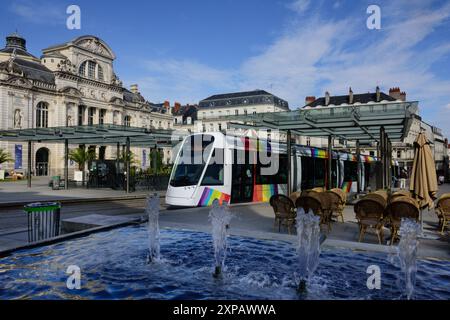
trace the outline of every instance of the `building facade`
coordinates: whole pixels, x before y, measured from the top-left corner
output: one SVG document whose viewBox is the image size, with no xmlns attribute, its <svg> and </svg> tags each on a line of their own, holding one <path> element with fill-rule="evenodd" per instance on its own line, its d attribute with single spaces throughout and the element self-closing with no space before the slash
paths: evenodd
<svg viewBox="0 0 450 320">
<path fill-rule="evenodd" d="M 40 60 L 26 50 L 26 40 L 15 32 L 6 38 L 6 47 L 0 51 L 0 106 L 1 110 L 0 125 L 1 130 L 103 124 L 111 124 L 150 128 L 172 129 L 173 118 L 170 109 L 162 105 L 156 105 L 149 102 L 140 94 L 137 85 L 132 85 L 130 89 L 124 88 L 114 70 L 113 62 L 117 58 L 111 48 L 102 40 L 97 37 L 88 35 L 79 37 L 71 41 L 44 49 Z M 63 154 L 64 144 L 34 143 L 32 147 L 32 166 L 33 174 L 43 176 L 61 174 L 64 167 Z M 26 172 L 27 165 L 27 144 L 20 145 L 16 143 L 0 142 L 0 147 L 9 151 L 15 159 L 14 163 L 3 164 L 3 169 Z M 106 159 L 116 159 L 116 147 L 100 146 L 85 146 L 95 148 L 97 156 Z M 149 167 L 148 151 L 133 146 L 132 150 L 141 167 Z M 170 158 L 170 151 L 163 149 L 166 163 Z M 73 172 L 75 164 L 69 163 L 69 173 Z M 71 149 L 79 146 L 69 145 Z"/>
<path fill-rule="evenodd" d="M 431 148 L 435 159 L 437 171 L 444 170 L 445 164 L 448 159 L 446 156 L 446 143 L 444 138 L 440 129 L 424 122 L 417 111 L 412 117 L 407 125 L 405 135 L 402 142 L 392 142 L 392 158 L 396 165 L 411 171 L 414 159 L 414 144 L 419 133 L 423 132 L 431 143 Z M 378 86 L 374 92 L 360 94 L 354 94 L 350 87 L 348 95 L 336 96 L 331 96 L 327 91 L 324 97 L 316 98 L 313 96 L 306 97 L 304 108 L 314 108 L 355 105 L 368 104 L 382 104 L 389 107 L 389 103 L 409 103 L 406 98 L 406 92 L 402 91 L 397 87 L 391 88 L 388 94 L 381 92 Z M 325 147 L 327 144 L 327 139 L 301 137 L 302 141 L 307 140 L 307 144 L 319 147 Z M 351 152 L 355 152 L 355 142 L 350 142 L 343 144 L 335 140 L 334 148 L 339 149 L 343 149 Z M 361 147 L 361 154 L 377 156 L 377 148 L 375 144 Z"/>
<path fill-rule="evenodd" d="M 240 92 L 214 95 L 199 102 L 198 111 L 198 131 L 204 132 L 232 130 L 228 125 L 229 121 L 223 117 L 230 116 L 240 116 L 250 114 L 269 112 L 289 111 L 289 107 L 288 102 L 264 90 L 255 90 L 253 91 Z"/>
</svg>

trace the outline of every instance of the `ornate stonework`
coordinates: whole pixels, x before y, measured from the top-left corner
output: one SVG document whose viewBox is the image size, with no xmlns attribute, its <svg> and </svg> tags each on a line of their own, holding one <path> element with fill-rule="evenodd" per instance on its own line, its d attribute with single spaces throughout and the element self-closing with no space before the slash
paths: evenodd
<svg viewBox="0 0 450 320">
<path fill-rule="evenodd" d="M 87 38 L 89 39 L 84 39 L 79 41 L 77 44 L 78 46 L 83 48 L 93 53 L 105 56 L 112 58 L 112 57 L 108 49 L 97 39 Z"/>
</svg>

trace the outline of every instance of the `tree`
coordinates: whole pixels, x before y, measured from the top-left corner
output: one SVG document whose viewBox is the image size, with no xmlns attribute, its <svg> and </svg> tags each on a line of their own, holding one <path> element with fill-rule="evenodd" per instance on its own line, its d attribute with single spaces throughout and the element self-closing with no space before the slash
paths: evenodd
<svg viewBox="0 0 450 320">
<path fill-rule="evenodd" d="M 150 154 L 150 162 L 151 172 L 155 173 L 154 174 L 159 172 L 162 170 L 163 162 L 162 155 L 160 151 L 158 150 L 152 150 Z M 156 165 L 156 169 L 155 171 L 155 167 Z"/>
<path fill-rule="evenodd" d="M 85 182 L 85 163 L 96 159 L 95 148 L 94 150 L 90 149 L 86 150 L 86 148 L 77 148 L 75 149 L 70 150 L 69 155 L 69 159 L 73 161 L 78 164 L 78 167 L 81 172 L 82 170 L 82 183 L 84 186 Z"/>
<path fill-rule="evenodd" d="M 0 148 L 0 164 L 9 162 L 13 161 L 13 160 L 10 153 L 6 151 L 5 150 Z"/>
<path fill-rule="evenodd" d="M 137 165 L 139 165 L 139 161 L 140 160 L 136 159 L 136 156 L 131 150 L 128 157 L 126 155 L 126 151 L 122 153 L 120 158 L 119 160 L 125 164 L 128 159 L 130 162 L 130 166 Z"/>
</svg>

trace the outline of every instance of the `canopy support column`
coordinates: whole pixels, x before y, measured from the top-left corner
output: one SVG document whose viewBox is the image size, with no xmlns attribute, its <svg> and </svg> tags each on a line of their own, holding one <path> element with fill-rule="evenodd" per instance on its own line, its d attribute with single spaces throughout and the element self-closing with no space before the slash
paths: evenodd
<svg viewBox="0 0 450 320">
<path fill-rule="evenodd" d="M 28 141 L 28 159 L 27 168 L 28 166 L 27 173 L 27 184 L 28 188 L 31 188 L 32 167 L 32 142 L 30 141 Z"/>
<path fill-rule="evenodd" d="M 158 150 L 156 146 L 155 146 L 152 151 L 152 161 L 153 173 L 156 178 L 157 175 L 157 154 Z"/>
<path fill-rule="evenodd" d="M 83 163 L 82 168 L 82 186 L 84 187 L 86 185 L 85 182 L 85 175 L 86 169 L 85 167 L 86 163 Z M 83 145 L 82 143 L 81 148 L 84 152 L 86 148 L 85 144 L 84 143 Z"/>
<path fill-rule="evenodd" d="M 292 152 L 291 137 L 291 131 L 289 130 L 287 130 L 287 172 L 287 195 L 288 197 L 291 193 L 292 188 L 291 183 L 291 175 L 292 171 L 291 166 L 291 156 Z"/>
<path fill-rule="evenodd" d="M 130 167 L 131 169 L 130 162 L 131 155 L 130 152 L 130 139 L 128 136 L 126 139 L 126 155 L 125 159 L 126 163 L 126 192 L 127 194 L 130 193 Z"/>
<path fill-rule="evenodd" d="M 64 144 L 65 142 L 64 151 L 64 162 L 65 160 L 64 167 L 64 184 L 65 190 L 68 190 L 69 188 L 69 176 L 68 171 L 69 153 L 69 144 L 68 139 L 65 139 Z"/>
<path fill-rule="evenodd" d="M 387 133 L 386 134 L 386 140 L 385 138 L 386 144 L 386 179 L 387 183 L 386 184 L 388 189 L 391 189 L 392 187 L 392 145 Z"/>
<path fill-rule="evenodd" d="M 119 186 L 120 184 L 120 144 L 121 143 L 117 142 L 116 149 L 116 182 L 117 180 L 116 186 Z"/>
<path fill-rule="evenodd" d="M 382 178 L 381 188 L 384 189 L 386 188 L 386 176 L 385 171 L 386 173 L 385 164 L 386 164 L 385 159 L 385 132 L 384 127 L 381 127 L 380 130 L 380 153 L 381 173 L 381 178 Z"/>
<path fill-rule="evenodd" d="M 332 179 L 332 161 L 333 157 L 332 156 L 333 138 L 330 134 L 328 137 L 328 156 L 327 175 L 327 189 L 330 190 L 333 188 Z"/>
<path fill-rule="evenodd" d="M 359 193 L 362 191 L 361 188 L 361 173 L 360 156 L 360 144 L 359 140 L 356 140 L 356 148 L 357 166 L 357 193 Z"/>
</svg>

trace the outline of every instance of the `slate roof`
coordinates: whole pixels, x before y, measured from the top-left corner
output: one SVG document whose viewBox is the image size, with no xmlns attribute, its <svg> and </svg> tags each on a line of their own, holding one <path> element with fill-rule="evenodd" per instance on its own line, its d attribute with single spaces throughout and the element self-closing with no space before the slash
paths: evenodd
<svg viewBox="0 0 450 320">
<path fill-rule="evenodd" d="M 16 55 L 19 56 L 24 56 L 33 58 L 37 59 L 38 58 L 28 52 L 24 50 L 19 48 L 7 47 L 6 48 L 0 49 L 0 52 L 10 54 L 12 54 L 15 49 L 16 51 Z"/>
<path fill-rule="evenodd" d="M 191 117 L 192 121 L 198 120 L 197 119 L 197 114 L 198 106 L 196 105 L 183 105 L 178 108 L 178 110 L 177 111 L 174 107 L 172 110 L 172 114 L 175 116 L 183 116 L 183 122 L 187 117 Z"/>
<path fill-rule="evenodd" d="M 201 101 L 210 101 L 215 100 L 226 99 L 244 97 L 248 97 L 264 95 L 271 95 L 271 94 L 264 90 L 253 90 L 255 91 L 250 91 L 231 93 L 213 95 Z"/>
<path fill-rule="evenodd" d="M 50 84 L 55 84 L 55 78 L 53 73 L 47 68 L 39 63 L 17 58 L 13 60 L 14 64 L 13 66 L 15 71 L 17 72 L 21 71 L 26 79 L 35 80 Z M 0 64 L 0 69 L 8 68 L 9 61 L 5 61 Z"/>
<path fill-rule="evenodd" d="M 230 93 L 213 95 L 199 102 L 199 108 L 223 107 L 242 106 L 260 104 L 274 104 L 287 110 L 289 109 L 288 102 L 264 90 L 253 90 L 255 91 L 250 91 Z"/>
<path fill-rule="evenodd" d="M 371 102 L 375 102 L 377 101 L 376 97 L 376 93 L 366 93 L 362 94 L 353 94 L 353 104 L 357 102 L 363 104 Z M 341 96 L 330 96 L 330 105 L 340 105 L 345 103 L 349 105 L 349 95 L 343 95 Z M 305 107 L 309 107 L 326 106 L 325 101 L 325 97 L 321 97 L 306 105 Z M 396 99 L 380 91 L 380 101 L 396 101 Z"/>
<path fill-rule="evenodd" d="M 123 93 L 124 97 L 124 101 L 131 102 L 137 102 L 144 103 L 145 101 L 144 97 L 140 94 L 138 93 L 134 93 L 126 89 L 125 89 Z"/>
</svg>

